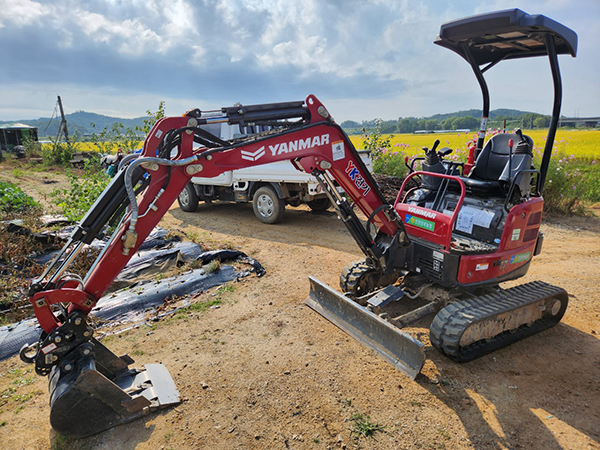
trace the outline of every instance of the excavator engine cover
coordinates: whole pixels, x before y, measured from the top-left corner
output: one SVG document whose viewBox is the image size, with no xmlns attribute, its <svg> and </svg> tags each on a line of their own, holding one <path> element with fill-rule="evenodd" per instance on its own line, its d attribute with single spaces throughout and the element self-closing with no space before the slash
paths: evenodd
<svg viewBox="0 0 600 450">
<path fill-rule="evenodd" d="M 53 428 L 60 434 L 67 437 L 82 438 L 95 434 L 115 426 L 137 419 L 153 410 L 181 403 L 179 393 L 167 369 L 161 364 L 147 364 L 144 369 L 127 369 L 133 360 L 127 356 L 118 357 L 96 340 L 92 339 L 91 343 L 85 344 L 74 351 L 74 355 L 53 368 L 49 378 L 50 402 L 50 421 Z"/>
</svg>

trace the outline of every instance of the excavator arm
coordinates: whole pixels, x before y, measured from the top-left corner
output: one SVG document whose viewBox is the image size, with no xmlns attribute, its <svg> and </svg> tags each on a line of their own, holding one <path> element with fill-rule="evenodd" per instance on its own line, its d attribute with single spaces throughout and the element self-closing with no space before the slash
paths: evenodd
<svg viewBox="0 0 600 450">
<path fill-rule="evenodd" d="M 123 167 L 78 226 L 63 250 L 40 278 L 31 285 L 30 294 L 36 315 L 44 331 L 49 334 L 62 325 L 61 319 L 52 312 L 52 305 L 70 303 L 68 313 L 79 311 L 87 315 L 152 230 L 158 223 L 193 176 L 213 177 L 230 170 L 288 160 L 299 170 L 315 175 L 323 184 L 353 236 L 365 254 L 375 264 L 386 268 L 390 242 L 397 246 L 409 246 L 402 222 L 396 213 L 383 199 L 373 178 L 345 133 L 331 118 L 323 105 L 312 95 L 306 98 L 306 107 L 297 111 L 305 117 L 301 122 L 279 132 L 275 129 L 265 136 L 252 136 L 239 142 L 221 141 L 215 137 L 211 140 L 200 126 L 215 121 L 215 117 L 206 119 L 196 110 L 185 116 L 164 118 L 158 121 L 149 133 L 139 157 L 125 162 Z M 129 210 L 85 278 L 77 281 L 64 276 L 69 265 L 85 244 L 89 244 L 94 238 L 103 236 L 106 228 L 125 207 Z M 335 190 L 334 179 L 368 219 L 369 227 L 373 225 L 379 230 L 377 240 L 370 235 L 346 200 Z M 276 107 L 269 117 L 270 123 L 282 118 L 288 119 L 291 114 L 287 109 L 278 117 Z M 228 108 L 223 108 L 227 121 L 240 123 L 242 118 L 232 118 L 227 114 Z M 243 118 L 245 123 L 253 119 L 252 111 Z M 212 146 L 194 146 L 195 139 Z M 137 196 L 134 188 L 139 184 L 143 189 Z M 269 105 L 261 105 L 264 113 Z"/>
<path fill-rule="evenodd" d="M 196 109 L 181 117 L 170 117 L 159 120 L 147 136 L 141 155 L 124 158 L 117 174 L 73 232 L 69 240 L 41 277 L 31 284 L 29 295 L 43 332 L 38 342 L 21 350 L 21 359 L 35 364 L 36 373 L 50 376 L 51 422 L 54 428 L 66 435 L 82 437 L 134 419 L 149 409 L 166 406 L 178 402 L 178 394 L 170 375 L 162 365 L 147 365 L 145 370 L 127 369 L 133 361 L 127 356 L 117 357 L 93 337 L 93 330 L 86 317 L 194 175 L 213 177 L 230 170 L 288 160 L 299 170 L 315 175 L 334 204 L 341 218 L 373 267 L 383 274 L 403 267 L 402 250 L 410 245 L 401 220 L 393 208 L 384 201 L 374 180 L 347 136 L 316 97 L 309 95 L 305 101 L 267 105 L 238 106 L 207 114 Z M 82 249 L 96 238 L 103 238 L 110 227 L 117 228 L 83 280 L 67 269 Z M 267 124 L 268 131 L 230 141 L 223 141 L 205 130 L 202 125 L 226 121 L 233 125 Z M 369 220 L 366 228 L 359 219 L 348 201 L 337 191 L 335 181 Z M 102 409 L 103 414 L 91 413 Z"/>
</svg>

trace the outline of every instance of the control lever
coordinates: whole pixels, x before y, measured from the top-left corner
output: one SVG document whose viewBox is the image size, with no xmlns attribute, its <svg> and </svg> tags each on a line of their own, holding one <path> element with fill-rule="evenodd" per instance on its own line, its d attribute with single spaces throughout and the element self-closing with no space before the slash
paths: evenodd
<svg viewBox="0 0 600 450">
<path fill-rule="evenodd" d="M 513 139 L 509 139 L 508 145 L 509 147 L 509 162 L 508 160 L 509 170 L 508 168 L 509 177 L 512 177 L 512 169 L 513 149 L 514 143 Z M 522 142 L 524 138 L 523 137 L 521 130 L 520 129 L 516 131 L 517 135 L 520 137 L 521 141 Z"/>
<path fill-rule="evenodd" d="M 521 142 L 525 141 L 525 139 L 522 133 L 522 131 L 521 129 L 517 129 L 515 132 L 519 138 L 519 142 Z M 510 144 L 508 145 L 511 147 L 513 147 Z"/>
<path fill-rule="evenodd" d="M 448 147 L 445 147 L 438 151 L 438 154 L 440 157 L 444 157 L 448 155 L 453 152 L 453 149 Z"/>
<path fill-rule="evenodd" d="M 422 149 L 426 154 L 430 153 L 435 152 L 440 143 L 440 140 L 436 139 L 431 150 L 426 147 L 422 147 Z"/>
</svg>

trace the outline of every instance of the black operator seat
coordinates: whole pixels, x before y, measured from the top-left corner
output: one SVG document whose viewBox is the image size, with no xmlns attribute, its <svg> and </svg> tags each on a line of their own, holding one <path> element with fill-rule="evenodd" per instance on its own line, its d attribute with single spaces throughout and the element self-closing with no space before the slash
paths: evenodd
<svg viewBox="0 0 600 450">
<path fill-rule="evenodd" d="M 513 154 L 521 138 L 516 134 L 510 133 L 502 133 L 493 136 L 485 145 L 479 154 L 476 159 L 475 166 L 468 177 L 460 177 L 467 187 L 474 195 L 493 196 L 504 196 L 506 193 L 500 178 L 509 160 L 510 155 L 509 140 L 513 139 Z M 529 145 L 530 150 L 533 148 L 533 141 L 529 136 L 523 135 Z"/>
</svg>

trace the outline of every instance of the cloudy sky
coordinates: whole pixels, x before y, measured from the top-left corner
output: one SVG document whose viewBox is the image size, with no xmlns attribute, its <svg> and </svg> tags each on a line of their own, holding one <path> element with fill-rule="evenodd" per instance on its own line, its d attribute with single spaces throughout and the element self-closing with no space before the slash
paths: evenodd
<svg viewBox="0 0 600 450">
<path fill-rule="evenodd" d="M 544 14 L 577 31 L 579 38 L 578 58 L 560 57 L 564 88 L 563 115 L 584 117 L 600 115 L 600 0 L 145 0 L 0 0 L 0 120 L 30 119 L 50 116 L 60 93 L 67 113 L 82 110 L 120 117 L 135 117 L 156 109 L 160 100 L 166 101 L 168 115 L 178 115 L 190 108 L 214 109 L 240 102 L 246 104 L 302 100 L 312 92 L 326 105 L 337 121 L 420 116 L 481 107 L 480 91 L 469 66 L 457 54 L 432 44 L 443 22 L 483 12 L 517 7 L 531 14 Z M 552 84 L 547 58 L 534 58 L 528 61 L 508 61 L 488 71 L 493 109 L 502 107 L 549 113 L 552 107 Z"/>
</svg>

